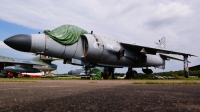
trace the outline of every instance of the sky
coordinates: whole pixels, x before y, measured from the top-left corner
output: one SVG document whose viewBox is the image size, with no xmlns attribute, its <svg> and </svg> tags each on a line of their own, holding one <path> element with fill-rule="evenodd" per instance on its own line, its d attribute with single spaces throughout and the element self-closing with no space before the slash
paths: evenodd
<svg viewBox="0 0 200 112">
<path fill-rule="evenodd" d="M 156 46 L 155 42 L 156 42 L 163 37 L 166 37 L 166 49 L 176 51 L 193 54 L 199 56 L 200 56 L 199 47 L 200 49 L 200 16 L 199 12 L 200 0 L 127 0 L 111 0 L 107 1 L 97 0 L 0 0 L 0 11 L 1 9 L 0 18 L 0 55 L 23 59 L 34 57 L 33 53 L 26 53 L 14 50 L 6 46 L 3 42 L 3 40 L 13 35 L 20 34 L 33 34 L 47 30 L 51 30 L 64 24 L 70 24 L 78 26 L 90 32 L 92 30 L 96 34 L 112 38 L 120 41 L 139 44 L 152 47 Z M 166 62 L 166 70 L 151 68 L 155 72 L 183 70 L 183 62 L 171 60 Z M 52 62 L 58 65 L 57 73 L 65 73 L 74 68 L 81 68 L 78 66 L 66 65 L 62 64 L 62 61 Z M 189 57 L 190 62 L 189 66 L 193 66 L 199 64 L 200 58 L 198 57 Z M 122 73 L 127 71 L 127 67 L 122 69 L 116 69 L 116 72 Z M 182 59 L 182 56 L 169 55 Z M 142 69 L 135 69 L 140 73 Z"/>
</svg>

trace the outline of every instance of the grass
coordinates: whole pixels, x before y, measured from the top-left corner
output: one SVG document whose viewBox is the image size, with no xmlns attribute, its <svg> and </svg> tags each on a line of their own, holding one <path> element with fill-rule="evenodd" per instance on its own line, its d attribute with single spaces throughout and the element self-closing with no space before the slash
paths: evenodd
<svg viewBox="0 0 200 112">
<path fill-rule="evenodd" d="M 40 80 L 80 80 L 80 78 L 76 78 L 62 77 L 52 77 L 48 78 L 33 78 L 31 79 Z"/>
<path fill-rule="evenodd" d="M 22 83 L 27 82 L 28 83 L 32 82 L 36 82 L 38 81 L 30 80 L 24 80 L 12 79 L 7 79 L 5 80 L 0 80 L 0 82 L 24 82 Z"/>
<path fill-rule="evenodd" d="M 36 82 L 40 80 L 79 80 L 81 79 L 73 78 L 64 78 L 56 77 L 53 77 L 49 78 L 0 78 L 0 82 Z"/>
<path fill-rule="evenodd" d="M 69 77 L 52 77 L 38 78 L 34 78 L 25 77 L 21 78 L 0 78 L 0 80 L 77 80 L 81 79 L 79 78 L 73 77 L 75 78 Z"/>
<path fill-rule="evenodd" d="M 199 78 L 185 78 L 181 79 L 135 79 L 131 81 L 134 81 L 130 84 L 155 84 L 168 85 L 166 84 L 171 85 L 175 85 L 186 84 L 190 85 L 195 84 L 200 84 L 200 82 Z M 77 78 L 61 77 L 50 77 L 46 78 L 0 78 L 0 82 L 36 82 L 42 80 L 67 80 L 65 81 L 70 80 L 81 80 L 83 79 Z M 89 83 L 97 83 L 97 82 L 93 80 L 94 81 L 90 81 Z M 85 79 L 83 80 L 87 80 L 89 81 L 89 79 Z M 119 82 L 121 80 L 120 78 Z"/>
<path fill-rule="evenodd" d="M 155 84 L 168 85 L 174 85 L 187 84 L 191 85 L 192 84 L 200 84 L 200 82 L 190 81 L 176 82 L 171 82 L 173 81 L 169 82 L 157 82 L 151 81 L 148 81 L 144 82 L 134 82 L 130 84 Z"/>
</svg>

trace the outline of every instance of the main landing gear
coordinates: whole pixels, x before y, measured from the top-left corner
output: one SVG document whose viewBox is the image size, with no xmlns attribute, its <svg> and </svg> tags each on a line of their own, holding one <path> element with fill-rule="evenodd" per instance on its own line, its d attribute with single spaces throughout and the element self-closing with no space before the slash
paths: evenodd
<svg viewBox="0 0 200 112">
<path fill-rule="evenodd" d="M 115 79 L 114 75 L 114 71 L 115 69 L 111 67 L 104 67 L 103 75 L 102 75 L 104 79 L 109 79 L 110 78 Z"/>
<path fill-rule="evenodd" d="M 134 70 L 132 70 L 132 67 L 129 67 L 127 72 L 126 75 L 125 79 L 137 79 L 138 77 L 138 73 Z"/>
</svg>

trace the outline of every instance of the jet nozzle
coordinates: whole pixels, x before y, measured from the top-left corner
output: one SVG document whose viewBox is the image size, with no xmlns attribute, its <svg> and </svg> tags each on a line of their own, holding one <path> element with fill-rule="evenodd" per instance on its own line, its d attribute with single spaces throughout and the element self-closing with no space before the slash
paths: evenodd
<svg viewBox="0 0 200 112">
<path fill-rule="evenodd" d="M 32 38 L 31 40 L 31 35 L 23 34 L 18 34 L 20 35 L 15 35 L 8 38 L 4 40 L 4 43 L 10 47 L 16 50 L 26 52 L 30 52 L 31 48 Z"/>
</svg>

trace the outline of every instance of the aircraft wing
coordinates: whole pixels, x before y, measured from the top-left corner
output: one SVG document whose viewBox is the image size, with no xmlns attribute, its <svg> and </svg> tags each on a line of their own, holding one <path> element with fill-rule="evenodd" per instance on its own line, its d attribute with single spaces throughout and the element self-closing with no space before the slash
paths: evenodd
<svg viewBox="0 0 200 112">
<path fill-rule="evenodd" d="M 6 61 L 0 60 L 0 63 L 7 63 L 14 64 L 27 65 L 42 65 L 40 64 L 32 63 L 27 61 L 26 63 L 25 61 L 23 62 L 10 61 Z"/>
<path fill-rule="evenodd" d="M 43 64 L 36 63 L 30 60 L 23 60 L 11 58 L 10 57 L 0 56 L 0 63 L 5 63 L 14 64 L 27 65 L 41 65 Z"/>
<path fill-rule="evenodd" d="M 154 54 L 155 55 L 157 53 L 169 54 L 182 55 L 191 56 L 198 57 L 196 56 L 191 54 L 179 52 L 170 50 L 156 48 L 139 45 L 135 44 L 121 43 L 123 42 L 119 43 L 122 44 L 120 45 L 131 50 L 138 52 L 142 52 L 148 54 Z"/>
</svg>

